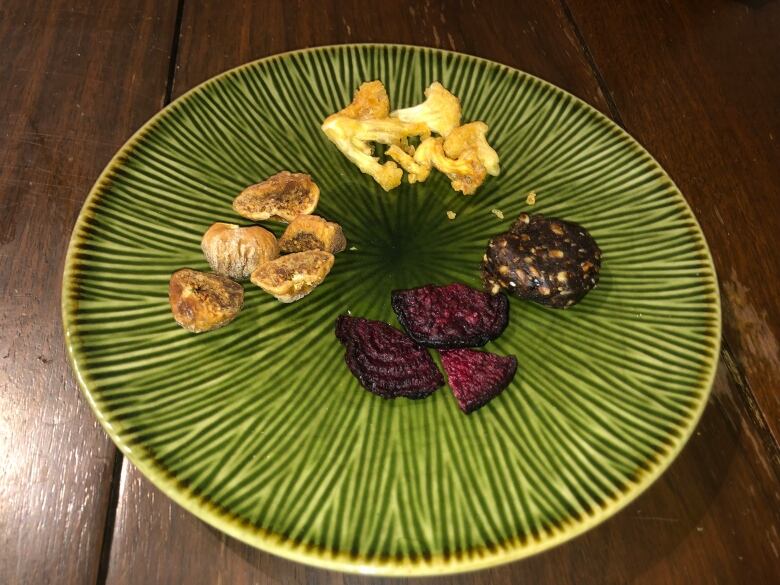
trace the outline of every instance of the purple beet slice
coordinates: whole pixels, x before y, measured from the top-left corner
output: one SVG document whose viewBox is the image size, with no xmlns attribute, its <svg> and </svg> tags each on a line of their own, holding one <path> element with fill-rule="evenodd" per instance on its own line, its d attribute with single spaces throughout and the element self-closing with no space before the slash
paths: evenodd
<svg viewBox="0 0 780 585">
<path fill-rule="evenodd" d="M 448 349 L 481 346 L 500 335 L 508 324 L 508 299 L 502 294 L 492 295 L 459 283 L 442 286 L 428 285 L 417 288 L 393 291 L 391 295 L 392 306 L 401 324 L 416 342 L 429 347 Z"/>
<path fill-rule="evenodd" d="M 383 322 L 342 315 L 336 321 L 336 336 L 346 349 L 345 360 L 351 372 L 367 390 L 384 398 L 403 397 L 417 399 L 426 397 L 444 384 L 443 377 L 427 350 L 416 343 L 402 332 Z"/>
<path fill-rule="evenodd" d="M 469 349 L 455 349 L 440 351 L 442 363 L 448 378 L 448 382 L 461 410 L 468 414 L 483 406 L 503 391 L 513 379 L 517 366 L 517 359 L 513 356 L 502 356 L 488 352 Z"/>
</svg>

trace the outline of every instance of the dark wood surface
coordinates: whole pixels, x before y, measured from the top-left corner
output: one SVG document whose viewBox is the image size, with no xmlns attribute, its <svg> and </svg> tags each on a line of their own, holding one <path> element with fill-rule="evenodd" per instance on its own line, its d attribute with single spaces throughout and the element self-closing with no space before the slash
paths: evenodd
<svg viewBox="0 0 780 585">
<path fill-rule="evenodd" d="M 493 59 L 532 72 L 574 93 L 612 117 L 645 144 L 678 183 L 700 219 L 716 260 L 724 301 L 724 348 L 711 399 L 694 437 L 668 472 L 625 511 L 583 536 L 537 557 L 488 571 L 428 581 L 435 583 L 596 583 L 772 583 L 780 581 L 780 340 L 780 249 L 775 245 L 780 221 L 780 2 L 731 2 L 717 1 L 608 3 L 579 0 L 512 2 L 326 2 L 181 0 L 118 2 L 4 0 L 0 5 L 0 347 L 0 583 L 246 584 L 251 583 L 392 583 L 398 580 L 362 578 L 304 567 L 255 550 L 217 532 L 171 503 L 120 456 L 95 422 L 69 371 L 60 330 L 59 283 L 69 232 L 91 183 L 122 141 L 167 101 L 220 71 L 253 59 L 294 48 L 344 42 L 398 42 L 444 47 Z"/>
<path fill-rule="evenodd" d="M 0 309 L 0 584 L 95 583 L 98 576 L 114 470 L 115 450 L 80 395 L 68 363 L 63 342 L 59 297 L 62 267 L 69 235 L 85 196 L 101 169 L 127 137 L 163 104 L 176 8 L 153 1 L 104 3 L 40 0 L 4 1 L 0 3 Z"/>
</svg>

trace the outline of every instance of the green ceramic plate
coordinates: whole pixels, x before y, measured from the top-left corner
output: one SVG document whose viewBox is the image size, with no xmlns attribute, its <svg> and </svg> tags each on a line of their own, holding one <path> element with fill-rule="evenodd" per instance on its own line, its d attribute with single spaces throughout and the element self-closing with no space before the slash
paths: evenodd
<svg viewBox="0 0 780 585">
<path fill-rule="evenodd" d="M 453 53 L 410 46 L 333 46 L 281 55 L 236 68 L 199 86 L 156 115 L 117 153 L 90 193 L 73 232 L 64 275 L 62 315 L 74 370 L 95 414 L 124 454 L 159 488 L 192 513 L 238 539 L 284 557 L 329 568 L 384 574 L 437 574 L 482 568 L 525 557 L 584 532 L 626 505 L 664 471 L 690 435 L 705 404 L 714 373 L 720 337 L 719 299 L 713 266 L 704 238 L 684 198 L 658 164 L 629 136 L 589 106 L 552 85 L 504 65 Z M 512 299 L 510 327 L 487 349 L 519 358 L 518 376 L 502 395 L 471 416 L 461 415 L 447 387 L 423 401 L 385 401 L 362 390 L 347 369 L 332 329 L 336 316 L 346 312 L 397 324 L 388 300 L 391 289 L 455 281 L 478 285 L 478 267 L 487 239 L 508 227 L 532 189 L 539 195 L 533 211 L 580 222 L 592 232 L 605 253 L 601 284 L 578 307 L 560 312 Z M 169 274 L 180 267 L 208 269 L 198 246 L 203 232 L 214 221 L 245 222 L 230 209 L 237 191 L 282 169 L 310 172 L 322 190 L 318 213 L 341 223 L 352 247 L 339 255 L 325 283 L 300 302 L 285 306 L 248 284 L 244 309 L 232 325 L 206 334 L 191 335 L 174 324 L 166 297 Z M 387 194 L 346 160 L 319 131 L 322 118 L 345 105 L 360 82 L 377 78 L 385 83 L 395 107 L 417 104 L 430 81 L 439 80 L 463 100 L 465 120 L 485 120 L 503 169 L 470 199 L 453 192 L 441 175 Z"/>
</svg>

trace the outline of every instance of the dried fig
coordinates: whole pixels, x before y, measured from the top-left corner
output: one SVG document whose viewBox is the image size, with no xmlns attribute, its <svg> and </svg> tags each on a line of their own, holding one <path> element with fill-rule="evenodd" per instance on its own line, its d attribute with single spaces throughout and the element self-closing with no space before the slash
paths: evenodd
<svg viewBox="0 0 780 585">
<path fill-rule="evenodd" d="M 319 188 L 307 174 L 282 171 L 260 183 L 247 187 L 236 198 L 233 203 L 233 208 L 239 215 L 255 221 L 272 220 L 287 222 L 294 220 L 297 216 L 311 214 L 316 208 L 319 198 Z"/>
<path fill-rule="evenodd" d="M 206 232 L 202 239 L 201 246 L 206 259 L 214 272 L 224 275 L 236 280 L 246 280 L 260 264 L 278 257 L 279 253 L 279 247 L 275 236 L 269 231 L 259 226 L 243 227 L 233 224 L 217 222 L 213 224 Z"/>
<path fill-rule="evenodd" d="M 216 329 L 228 323 L 236 317 L 243 304 L 243 287 L 225 276 L 184 268 L 173 273 L 169 283 L 169 298 L 173 315 L 177 323 L 191 332 L 198 333 Z"/>
<path fill-rule="evenodd" d="M 334 256 L 328 252 L 317 250 L 310 250 L 279 257 L 274 260 L 264 263 L 251 274 L 251 282 L 285 303 L 296 301 L 309 293 L 322 282 L 334 264 Z"/>
<path fill-rule="evenodd" d="M 317 215 L 301 215 L 294 219 L 288 226 L 280 238 L 279 243 L 282 252 L 291 253 L 309 250 L 322 250 L 335 254 L 344 250 L 346 246 L 346 240 L 339 224 L 327 221 Z"/>
</svg>

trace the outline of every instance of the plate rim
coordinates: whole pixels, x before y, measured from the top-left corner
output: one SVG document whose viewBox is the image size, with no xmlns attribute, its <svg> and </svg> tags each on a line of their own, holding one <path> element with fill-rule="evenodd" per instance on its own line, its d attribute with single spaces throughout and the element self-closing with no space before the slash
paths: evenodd
<svg viewBox="0 0 780 585">
<path fill-rule="evenodd" d="M 538 76 L 497 61 L 462 52 L 426 46 L 396 43 L 345 43 L 314 46 L 272 54 L 228 69 L 197 84 L 158 111 L 130 136 L 111 158 L 90 188 L 71 231 L 62 274 L 60 307 L 68 359 L 80 389 L 96 418 L 115 445 L 152 485 L 177 504 L 207 524 L 250 546 L 283 558 L 318 568 L 357 574 L 397 577 L 451 575 L 495 567 L 535 555 L 573 539 L 607 520 L 638 498 L 671 466 L 690 439 L 702 416 L 714 384 L 722 342 L 722 312 L 720 288 L 713 257 L 700 223 L 689 202 L 664 168 L 637 139 L 598 109 L 572 93 Z M 546 88 L 564 95 L 596 116 L 599 123 L 605 124 L 657 167 L 679 197 L 693 220 L 692 231 L 701 241 L 714 288 L 714 344 L 706 358 L 707 372 L 701 378 L 702 393 L 682 432 L 650 471 L 614 500 L 607 503 L 591 516 L 539 541 L 506 540 L 496 549 L 480 549 L 484 554 L 478 558 L 438 554 L 426 559 L 370 559 L 295 543 L 274 532 L 255 527 L 247 528 L 247 524 L 229 516 L 202 498 L 190 493 L 176 482 L 175 478 L 152 458 L 138 458 L 105 416 L 89 387 L 88 374 L 79 367 L 78 359 L 82 352 L 70 330 L 77 310 L 77 302 L 71 297 L 77 283 L 75 272 L 77 242 L 84 240 L 80 230 L 102 196 L 100 192 L 114 170 L 139 142 L 165 118 L 193 95 L 239 71 L 304 53 L 370 49 L 388 50 L 393 48 L 416 52 L 429 52 L 463 58 L 527 77 Z"/>
</svg>

